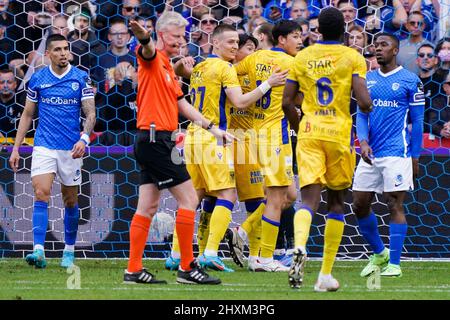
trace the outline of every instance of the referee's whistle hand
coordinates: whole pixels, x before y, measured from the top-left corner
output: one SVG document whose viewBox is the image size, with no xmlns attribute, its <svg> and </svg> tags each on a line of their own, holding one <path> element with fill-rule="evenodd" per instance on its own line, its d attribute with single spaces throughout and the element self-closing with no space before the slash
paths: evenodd
<svg viewBox="0 0 450 320">
<path fill-rule="evenodd" d="M 18 167 L 20 158 L 18 151 L 13 149 L 13 150 L 9 159 L 9 163 L 12 169 L 15 173 L 18 171 Z"/>
<path fill-rule="evenodd" d="M 84 141 L 81 140 L 74 144 L 72 151 L 71 149 L 72 158 L 75 159 L 83 157 L 85 150 L 86 145 Z"/>
</svg>

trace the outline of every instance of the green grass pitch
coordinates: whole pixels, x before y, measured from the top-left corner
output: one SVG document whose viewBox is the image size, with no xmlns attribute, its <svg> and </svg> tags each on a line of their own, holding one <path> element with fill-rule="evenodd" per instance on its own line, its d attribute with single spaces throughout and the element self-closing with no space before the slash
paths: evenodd
<svg viewBox="0 0 450 320">
<path fill-rule="evenodd" d="M 95 260 L 77 259 L 76 263 L 80 270 L 80 289 L 67 289 L 67 281 L 71 275 L 59 267 L 60 259 L 49 259 L 47 269 L 41 270 L 27 265 L 23 259 L 0 259 L 0 300 L 25 299 L 29 300 L 40 299 L 62 300 L 69 299 L 121 299 L 174 300 L 178 299 L 189 300 L 193 299 L 202 300 L 300 300 L 335 299 L 340 300 L 367 299 L 429 299 L 450 300 L 450 262 L 434 262 L 406 261 L 402 262 L 403 277 L 392 279 L 381 278 L 381 288 L 377 290 L 369 290 L 365 279 L 360 277 L 359 273 L 366 263 L 365 261 L 337 261 L 333 273 L 341 285 L 340 291 L 333 293 L 317 293 L 312 290 L 320 267 L 320 261 L 307 261 L 304 287 L 297 291 L 288 286 L 287 273 L 252 273 L 238 267 L 234 273 L 223 273 L 212 271 L 210 273 L 221 278 L 223 285 L 213 286 L 182 285 L 176 283 L 176 273 L 164 270 L 162 260 L 145 260 L 144 265 L 159 278 L 167 280 L 168 285 L 138 285 L 122 284 L 123 272 L 126 267 L 126 260 L 102 259 Z M 231 260 L 226 260 L 227 265 L 235 267 Z"/>
</svg>

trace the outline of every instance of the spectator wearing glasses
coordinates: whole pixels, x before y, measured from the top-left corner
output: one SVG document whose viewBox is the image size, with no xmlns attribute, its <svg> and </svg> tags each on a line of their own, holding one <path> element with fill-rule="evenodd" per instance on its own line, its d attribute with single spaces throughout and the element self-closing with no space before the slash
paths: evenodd
<svg viewBox="0 0 450 320">
<path fill-rule="evenodd" d="M 94 70 L 92 76 L 95 81 L 98 82 L 98 90 L 101 92 L 107 92 L 115 85 L 114 68 L 121 62 L 129 62 L 132 66 L 136 66 L 136 55 L 128 49 L 127 45 L 130 39 L 130 33 L 124 21 L 116 17 L 111 23 L 108 34 L 109 48 L 107 52 L 99 57 L 99 64 Z"/>
<path fill-rule="evenodd" d="M 424 43 L 429 42 L 423 37 L 424 23 L 424 18 L 421 13 L 416 11 L 409 14 L 407 22 L 406 27 L 410 34 L 409 38 L 404 40 L 400 41 L 400 45 L 399 52 L 397 56 L 397 62 L 405 68 L 414 73 L 419 75 L 419 68 L 416 62 L 416 57 L 418 48 Z"/>
<path fill-rule="evenodd" d="M 199 26 L 201 34 L 198 40 L 190 43 L 188 47 L 189 47 L 189 55 L 193 57 L 197 63 L 202 61 L 210 54 L 212 47 L 212 41 L 210 37 L 215 28 L 218 24 L 218 22 L 213 14 L 206 13 L 201 16 L 200 22 L 200 26 Z"/>
<path fill-rule="evenodd" d="M 321 35 L 318 30 L 318 17 L 316 16 L 312 17 L 310 17 L 309 22 L 309 45 L 313 45 L 314 44 L 321 39 Z"/>
<path fill-rule="evenodd" d="M 408 15 L 412 12 L 418 11 L 422 13 L 424 17 L 425 28 L 424 29 L 424 35 L 427 40 L 432 41 L 436 41 L 437 32 L 437 28 L 439 20 L 438 18 L 441 10 L 440 3 L 444 3 L 442 1 L 414 0 L 401 0 L 403 6 Z M 402 37 L 408 37 L 408 33 L 403 31 Z"/>
<path fill-rule="evenodd" d="M 139 0 L 124 0 L 121 7 L 121 15 L 126 19 L 134 18 L 141 13 L 141 1 Z"/>
<path fill-rule="evenodd" d="M 435 53 L 435 49 L 433 45 L 429 43 L 426 43 L 421 45 L 417 51 L 416 63 L 419 69 L 419 77 L 422 82 L 424 86 L 425 106 L 425 113 L 424 120 L 425 124 L 424 131 L 427 133 L 431 133 L 431 127 L 429 119 L 430 111 L 433 104 L 433 100 L 439 95 L 441 84 L 443 82 L 444 78 L 438 75 L 435 71 L 438 63 L 438 59 Z"/>
</svg>

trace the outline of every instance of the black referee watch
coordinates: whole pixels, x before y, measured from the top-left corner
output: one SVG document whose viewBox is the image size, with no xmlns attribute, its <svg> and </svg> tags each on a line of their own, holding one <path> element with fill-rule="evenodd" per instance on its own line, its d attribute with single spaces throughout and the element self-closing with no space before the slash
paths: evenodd
<svg viewBox="0 0 450 320">
<path fill-rule="evenodd" d="M 210 130 L 213 128 L 214 124 L 215 123 L 211 122 L 210 123 L 207 127 L 207 128 L 205 129 Z"/>
</svg>

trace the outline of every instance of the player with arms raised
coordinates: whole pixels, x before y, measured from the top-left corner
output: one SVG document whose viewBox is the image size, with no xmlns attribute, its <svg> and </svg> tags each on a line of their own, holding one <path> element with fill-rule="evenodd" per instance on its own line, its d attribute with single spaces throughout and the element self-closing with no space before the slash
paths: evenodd
<svg viewBox="0 0 450 320">
<path fill-rule="evenodd" d="M 344 230 L 344 199 L 347 188 L 351 186 L 356 159 L 352 139 L 352 118 L 350 112 L 350 99 L 352 90 L 362 111 L 369 111 L 372 103 L 365 84 L 366 66 L 364 58 L 354 50 L 340 44 L 344 31 L 344 17 L 338 9 L 329 7 L 322 10 L 319 16 L 319 30 L 324 40 L 303 50 L 297 55 L 286 84 L 283 99 L 283 107 L 294 130 L 298 131 L 297 156 L 302 205 L 294 216 L 295 244 L 294 259 L 289 272 L 289 282 L 292 288 L 299 288 L 303 280 L 304 266 L 306 259 L 306 245 L 313 215 L 317 210 L 320 202 L 322 186 L 326 186 L 328 195 L 327 208 L 328 213 L 324 236 L 324 250 L 322 266 L 315 288 L 316 291 L 336 291 L 339 287 L 338 281 L 332 277 L 331 272 Z M 304 97 L 301 108 L 303 115 L 299 126 L 299 118 L 295 108 L 295 99 L 300 91 Z"/>
<path fill-rule="evenodd" d="M 367 83 L 373 103 L 373 112 L 369 115 L 359 111 L 357 115 L 357 134 L 361 147 L 361 159 L 356 170 L 353 188 L 353 209 L 358 219 L 360 231 L 374 252 L 368 264 L 361 273 L 363 277 L 368 276 L 378 269 L 382 269 L 381 276 L 398 277 L 402 275 L 400 267 L 400 258 L 407 229 L 407 225 L 403 205 L 407 190 L 413 189 L 413 173 L 416 177 L 418 173 L 418 162 L 421 150 L 423 129 L 424 101 L 423 86 L 418 76 L 398 65 L 396 61 L 396 57 L 399 51 L 399 43 L 397 38 L 391 34 L 380 33 L 375 38 L 376 59 L 381 68 L 367 73 Z M 370 208 L 375 193 L 384 193 L 390 213 L 390 246 L 388 251 L 384 246 L 378 232 L 377 218 Z M 410 120 L 412 124 L 412 129 L 410 134 L 408 126 Z"/>
<path fill-rule="evenodd" d="M 74 247 L 76 240 L 79 216 L 78 201 L 78 187 L 81 182 L 81 175 L 82 157 L 85 152 L 85 148 L 90 142 L 89 136 L 94 127 L 96 118 L 94 97 L 94 93 L 87 73 L 71 66 L 69 62 L 70 51 L 68 42 L 64 36 L 57 34 L 49 36 L 46 41 L 46 53 L 51 61 L 51 65 L 39 71 L 32 76 L 28 84 L 28 90 L 26 104 L 19 125 L 14 147 L 9 162 L 14 171 L 17 172 L 20 158 L 19 148 L 32 121 L 37 106 L 39 111 L 39 125 L 36 131 L 32 156 L 31 175 L 35 198 L 33 213 L 33 233 L 34 249 L 33 253 L 26 256 L 26 261 L 37 268 L 44 268 L 46 264 L 44 249 L 45 238 L 48 221 L 48 204 L 54 179 L 56 175 L 61 183 L 61 190 L 65 208 L 64 217 L 65 245 L 61 266 L 70 267 L 74 261 Z M 81 108 L 86 116 L 83 132 L 80 139 L 80 112 Z"/>
</svg>

